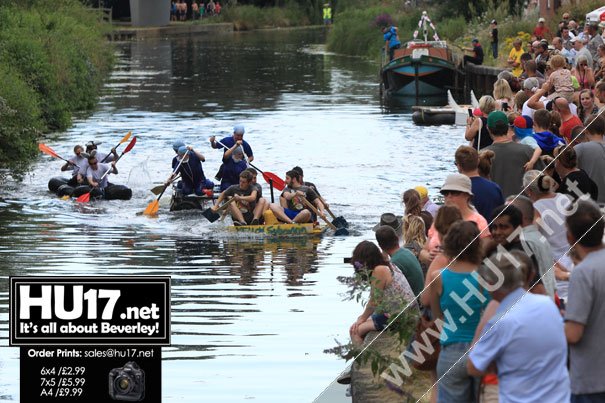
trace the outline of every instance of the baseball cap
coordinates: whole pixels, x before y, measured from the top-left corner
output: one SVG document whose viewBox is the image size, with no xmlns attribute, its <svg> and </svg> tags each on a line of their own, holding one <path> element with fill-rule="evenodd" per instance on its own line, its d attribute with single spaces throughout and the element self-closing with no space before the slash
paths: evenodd
<svg viewBox="0 0 605 403">
<path fill-rule="evenodd" d="M 428 190 L 426 187 L 422 186 L 417 186 L 413 189 L 416 190 L 419 194 L 421 198 L 429 197 L 428 196 Z"/>
<path fill-rule="evenodd" d="M 497 22 L 494 18 L 492 21 L 491 19 L 491 24 L 497 24 Z"/>
<path fill-rule="evenodd" d="M 545 19 L 542 17 L 540 17 L 538 21 L 539 22 L 545 22 Z"/>
<path fill-rule="evenodd" d="M 235 125 L 233 129 L 234 133 L 240 134 L 244 134 L 245 132 L 245 130 L 244 125 L 240 124 L 236 125 Z"/>
<path fill-rule="evenodd" d="M 578 38 L 580 37 L 576 36 L 570 39 L 570 43 L 574 43 L 580 39 Z"/>
<path fill-rule="evenodd" d="M 472 41 L 472 43 L 479 43 L 479 39 L 475 38 L 473 38 Z"/>
<path fill-rule="evenodd" d="M 500 123 L 504 124 L 508 126 L 508 119 L 505 113 L 501 111 L 492 111 L 488 116 L 487 120 L 487 124 L 488 128 L 494 128 Z"/>
<path fill-rule="evenodd" d="M 181 155 L 181 156 L 186 154 L 188 150 L 186 146 L 185 145 L 178 147 L 178 154 Z"/>
<path fill-rule="evenodd" d="M 180 147 L 185 145 L 185 143 L 181 140 L 175 140 L 172 145 L 173 149 L 175 152 L 179 150 Z"/>
<path fill-rule="evenodd" d="M 524 115 L 522 116 L 517 116 L 514 120 L 513 124 L 515 128 L 525 129 L 534 127 L 533 126 L 533 121 L 531 117 L 529 116 Z"/>
</svg>

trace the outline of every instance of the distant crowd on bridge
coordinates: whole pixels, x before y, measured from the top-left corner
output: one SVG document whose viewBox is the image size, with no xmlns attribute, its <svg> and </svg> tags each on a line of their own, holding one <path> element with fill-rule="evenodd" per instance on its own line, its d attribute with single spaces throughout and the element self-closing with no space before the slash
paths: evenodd
<svg viewBox="0 0 605 403">
<path fill-rule="evenodd" d="M 202 18 L 215 16 L 221 14 L 222 7 L 219 1 L 210 0 L 206 3 L 203 1 L 199 1 L 193 0 L 191 3 L 191 9 L 189 14 L 188 11 L 188 4 L 183 0 L 173 1 L 171 2 L 170 15 L 170 20 L 173 21 L 197 20 Z"/>
</svg>

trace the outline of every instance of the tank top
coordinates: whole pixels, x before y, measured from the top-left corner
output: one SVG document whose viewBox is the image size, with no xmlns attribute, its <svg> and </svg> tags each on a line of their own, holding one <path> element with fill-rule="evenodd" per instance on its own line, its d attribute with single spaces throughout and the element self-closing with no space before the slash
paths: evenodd
<svg viewBox="0 0 605 403">
<path fill-rule="evenodd" d="M 482 311 L 490 300 L 487 290 L 480 286 L 477 277 L 477 272 L 463 273 L 454 272 L 447 268 L 444 268 L 441 273 L 443 289 L 440 299 L 440 306 L 443 313 L 443 317 L 444 325 L 442 330 L 440 339 L 441 345 L 447 345 L 457 343 L 471 342 L 474 336 L 475 331 L 479 323 Z M 476 296 L 477 292 L 473 292 L 469 291 L 469 287 L 473 287 L 485 297 L 481 300 Z M 458 302 L 458 298 L 462 299 L 466 305 Z M 459 297 L 454 300 L 453 295 Z M 468 312 L 464 308 L 471 308 Z"/>
<path fill-rule="evenodd" d="M 382 294 L 382 301 L 380 305 L 380 311 L 386 313 L 397 314 L 411 302 L 415 300 L 415 296 L 412 289 L 403 273 L 397 267 L 390 263 L 389 266 L 392 277 L 392 280 L 390 284 L 383 289 Z M 416 303 L 412 304 L 417 307 Z"/>
</svg>

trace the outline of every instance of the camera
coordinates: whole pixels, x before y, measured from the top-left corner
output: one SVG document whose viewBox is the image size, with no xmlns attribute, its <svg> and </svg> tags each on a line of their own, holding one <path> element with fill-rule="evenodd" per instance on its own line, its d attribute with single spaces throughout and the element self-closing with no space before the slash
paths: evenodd
<svg viewBox="0 0 605 403">
<path fill-rule="evenodd" d="M 135 362 L 130 361 L 120 368 L 113 368 L 109 373 L 109 395 L 113 400 L 126 401 L 140 401 L 144 399 L 145 393 L 145 374 Z"/>
</svg>

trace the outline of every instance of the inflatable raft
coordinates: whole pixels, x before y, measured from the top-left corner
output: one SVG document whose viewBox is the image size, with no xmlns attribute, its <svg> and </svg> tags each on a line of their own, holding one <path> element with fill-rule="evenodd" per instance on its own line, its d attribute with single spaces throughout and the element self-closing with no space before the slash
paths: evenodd
<svg viewBox="0 0 605 403">
<path fill-rule="evenodd" d="M 71 180 L 61 177 L 54 177 L 49 180 L 48 186 L 49 190 L 61 197 L 67 196 L 70 197 L 78 197 L 86 193 L 91 192 L 91 197 L 94 198 L 99 198 L 107 200 L 130 200 L 132 196 L 132 190 L 124 185 L 116 185 L 110 184 L 102 191 L 94 188 L 92 192 L 90 186 L 86 185 L 79 185 L 73 186 Z"/>
</svg>

